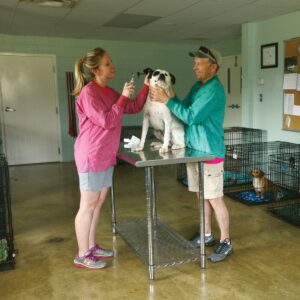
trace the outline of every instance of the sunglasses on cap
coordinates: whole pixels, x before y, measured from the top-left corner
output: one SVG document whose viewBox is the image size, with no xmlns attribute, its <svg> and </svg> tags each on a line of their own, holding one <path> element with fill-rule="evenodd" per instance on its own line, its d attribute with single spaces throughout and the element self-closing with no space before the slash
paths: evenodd
<svg viewBox="0 0 300 300">
<path fill-rule="evenodd" d="M 217 60 L 213 53 L 206 47 L 205 46 L 201 46 L 198 51 L 200 51 L 205 54 L 208 54 L 209 58 L 215 62 L 216 64 L 217 62 Z"/>
</svg>

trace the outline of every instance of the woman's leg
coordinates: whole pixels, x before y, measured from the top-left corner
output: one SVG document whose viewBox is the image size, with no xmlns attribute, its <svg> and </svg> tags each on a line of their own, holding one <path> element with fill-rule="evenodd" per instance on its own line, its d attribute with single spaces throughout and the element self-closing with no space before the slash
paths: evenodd
<svg viewBox="0 0 300 300">
<path fill-rule="evenodd" d="M 97 203 L 94 210 L 91 223 L 89 235 L 89 249 L 95 245 L 96 243 L 95 238 L 97 225 L 101 209 L 102 206 L 106 198 L 109 188 L 102 188 L 100 192 Z"/>
<path fill-rule="evenodd" d="M 81 190 L 80 207 L 75 219 L 75 228 L 78 245 L 79 250 L 78 255 L 83 256 L 89 249 L 89 236 L 94 212 L 98 202 L 100 194 L 100 192 L 97 192 Z"/>
</svg>

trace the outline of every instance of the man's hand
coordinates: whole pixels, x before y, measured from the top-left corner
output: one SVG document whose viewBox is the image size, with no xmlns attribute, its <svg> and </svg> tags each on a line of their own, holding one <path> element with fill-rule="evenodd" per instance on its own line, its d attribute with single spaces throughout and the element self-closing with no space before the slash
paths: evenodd
<svg viewBox="0 0 300 300">
<path fill-rule="evenodd" d="M 154 101 L 166 104 L 169 100 L 171 98 L 175 95 L 173 88 L 173 86 L 170 90 L 170 96 L 168 96 L 164 89 L 157 85 L 154 86 L 156 87 L 152 87 L 150 88 L 150 92 L 151 100 Z"/>
</svg>

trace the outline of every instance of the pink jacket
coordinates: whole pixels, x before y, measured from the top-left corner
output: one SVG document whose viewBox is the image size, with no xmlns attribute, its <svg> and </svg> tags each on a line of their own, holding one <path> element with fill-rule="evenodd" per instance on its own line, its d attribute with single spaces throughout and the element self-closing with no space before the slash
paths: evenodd
<svg viewBox="0 0 300 300">
<path fill-rule="evenodd" d="M 149 88 L 146 84 L 141 89 L 134 100 L 131 100 L 109 87 L 100 87 L 95 81 L 91 81 L 82 89 L 80 94 L 77 99 L 76 104 L 76 108 L 79 121 L 79 135 L 76 140 L 74 148 L 75 162 L 79 173 L 90 171 L 95 172 L 106 170 L 108 167 L 116 164 L 116 155 L 119 147 L 123 112 L 130 114 L 137 113 L 141 111 L 147 98 Z"/>
</svg>

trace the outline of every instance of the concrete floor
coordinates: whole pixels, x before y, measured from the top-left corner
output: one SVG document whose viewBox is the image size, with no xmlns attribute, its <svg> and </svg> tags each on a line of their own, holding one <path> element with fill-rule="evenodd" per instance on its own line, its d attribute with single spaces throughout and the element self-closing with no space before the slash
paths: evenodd
<svg viewBox="0 0 300 300">
<path fill-rule="evenodd" d="M 231 232 L 234 248 L 234 254 L 222 263 L 213 264 L 207 261 L 207 269 L 201 273 L 199 261 L 168 268 L 158 269 L 154 283 L 149 282 L 147 268 L 119 236 L 113 236 L 111 232 L 111 219 L 110 198 L 105 204 L 98 229 L 98 242 L 107 247 L 111 247 L 118 253 L 108 269 L 93 271 L 78 269 L 72 266 L 72 261 L 77 248 L 73 224 L 79 201 L 79 195 L 76 171 L 73 163 L 12 167 L 10 169 L 15 247 L 19 252 L 16 258 L 16 269 L 0 273 L 0 299 L 7 299 L 119 299 L 141 300 L 180 299 L 223 299 L 253 300 L 260 299 L 284 299 L 293 300 L 300 299 L 300 232 L 298 228 L 280 220 L 267 213 L 265 206 L 250 207 L 226 198 L 231 216 Z M 176 181 L 175 167 L 166 166 L 155 169 L 157 188 L 157 205 L 160 218 L 177 230 L 183 236 L 189 239 L 198 226 L 197 220 L 198 216 L 197 205 L 193 194 L 187 192 L 186 188 Z M 117 217 L 120 219 L 144 216 L 146 204 L 144 191 L 143 170 L 126 165 L 119 165 L 115 172 L 115 188 L 117 204 Z M 206 248 L 207 255 L 211 252 L 212 248 Z M 215 235 L 219 234 L 214 223 Z"/>
</svg>

